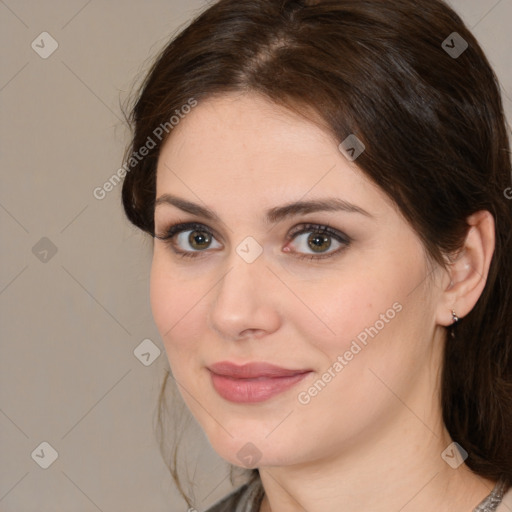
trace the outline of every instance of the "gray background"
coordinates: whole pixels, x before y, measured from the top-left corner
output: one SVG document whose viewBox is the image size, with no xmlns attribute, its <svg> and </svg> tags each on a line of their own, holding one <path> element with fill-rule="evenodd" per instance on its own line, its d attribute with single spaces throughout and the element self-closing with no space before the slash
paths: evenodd
<svg viewBox="0 0 512 512">
<path fill-rule="evenodd" d="M 120 167 L 128 135 L 119 107 L 156 53 L 177 29 L 206 5 L 202 0 L 159 0 L 123 2 L 119 0 L 28 1 L 0 0 L 1 102 L 0 140 L 1 162 L 0 212 L 1 241 L 0 250 L 0 510 L 6 512 L 93 511 L 187 511 L 187 505 L 178 495 L 161 457 L 153 433 L 158 392 L 169 363 L 151 316 L 148 293 L 151 244 L 124 219 L 120 204 L 120 184 L 101 201 L 92 195 Z M 512 19 L 512 0 L 454 0 L 452 4 L 472 29 L 486 51 L 500 79 L 508 118 L 512 120 L 512 39 L 509 32 Z M 226 465 L 212 452 L 198 428 L 192 424 L 189 438 L 191 458 L 200 453 L 195 474 L 197 510 L 203 510 L 230 490 Z M 44 60 L 31 46 L 34 40 L 40 54 L 51 50 L 51 41 L 40 33 L 47 32 L 58 42 L 58 49 Z M 43 442 L 49 443 L 59 456 L 46 470 L 39 465 L 51 459 L 51 451 Z M 136 357 L 134 351 L 147 338 L 143 348 L 151 347 L 148 355 Z"/>
</svg>

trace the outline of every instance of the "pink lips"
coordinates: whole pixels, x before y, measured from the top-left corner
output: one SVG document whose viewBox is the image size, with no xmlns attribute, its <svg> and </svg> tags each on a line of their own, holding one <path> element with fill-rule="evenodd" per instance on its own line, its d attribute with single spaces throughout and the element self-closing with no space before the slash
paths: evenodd
<svg viewBox="0 0 512 512">
<path fill-rule="evenodd" d="M 306 369 L 300 370 L 287 369 L 266 363 L 251 363 L 240 366 L 226 361 L 217 363 L 209 366 L 213 387 L 221 397 L 229 401 L 237 403 L 252 403 L 261 402 L 287 390 L 303 379 L 311 370 Z"/>
</svg>

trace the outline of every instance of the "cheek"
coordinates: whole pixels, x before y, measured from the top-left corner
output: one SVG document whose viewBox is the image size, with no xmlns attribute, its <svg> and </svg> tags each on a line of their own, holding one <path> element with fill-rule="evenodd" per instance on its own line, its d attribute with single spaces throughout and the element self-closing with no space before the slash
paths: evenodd
<svg viewBox="0 0 512 512">
<path fill-rule="evenodd" d="M 375 325 L 379 331 L 385 329 L 392 322 L 396 323 L 398 314 L 397 309 L 401 309 L 407 293 L 406 279 L 404 279 L 402 269 L 398 272 L 389 267 L 385 269 L 376 266 L 359 269 L 355 266 L 350 266 L 350 271 L 342 271 L 328 279 L 320 281 L 314 285 L 310 283 L 305 284 L 295 291 L 308 307 L 294 308 L 295 322 L 310 341 L 329 353 L 347 350 L 353 340 L 359 336 L 364 341 L 365 333 Z"/>
<path fill-rule="evenodd" d="M 199 283 L 193 283 L 189 280 L 180 279 L 178 273 L 172 270 L 171 266 L 165 264 L 165 258 L 155 249 L 151 270 L 150 283 L 150 299 L 152 312 L 155 323 L 162 339 L 172 368 L 178 365 L 180 359 L 195 349 L 194 339 L 198 339 L 199 324 L 194 320 L 201 310 L 201 298 L 205 293 L 198 289 Z"/>
<path fill-rule="evenodd" d="M 408 340 L 423 338 L 427 332 L 428 306 L 423 287 L 417 285 L 424 280 L 427 271 L 417 247 L 410 246 L 402 250 L 401 258 L 393 251 L 379 251 L 367 258 L 350 258 L 339 271 L 328 279 L 319 280 L 316 285 L 306 284 L 296 294 L 303 298 L 312 312 L 302 308 L 294 313 L 295 322 L 308 343 L 322 353 L 321 361 L 328 369 L 341 355 L 351 368 L 348 373 L 356 375 L 369 365 L 381 368 L 391 379 L 393 371 L 411 362 L 416 352 L 422 350 L 421 345 L 413 344 Z M 406 249 L 410 257 L 403 258 Z"/>
</svg>

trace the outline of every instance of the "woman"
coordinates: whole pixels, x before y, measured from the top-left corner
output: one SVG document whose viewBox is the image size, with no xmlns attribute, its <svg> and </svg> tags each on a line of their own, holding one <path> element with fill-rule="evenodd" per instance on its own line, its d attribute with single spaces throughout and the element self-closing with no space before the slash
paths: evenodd
<svg viewBox="0 0 512 512">
<path fill-rule="evenodd" d="M 124 209 L 131 222 L 154 237 L 150 301 L 176 383 L 187 405 L 218 454 L 234 466 L 251 469 L 247 483 L 213 507 L 210 511 L 474 511 L 512 510 L 512 454 L 512 204 L 505 191 L 510 189 L 510 154 L 501 101 L 494 74 L 479 45 L 457 15 L 439 0 L 222 0 L 212 5 L 164 49 L 145 80 L 132 112 L 134 132 L 123 190 Z"/>
</svg>

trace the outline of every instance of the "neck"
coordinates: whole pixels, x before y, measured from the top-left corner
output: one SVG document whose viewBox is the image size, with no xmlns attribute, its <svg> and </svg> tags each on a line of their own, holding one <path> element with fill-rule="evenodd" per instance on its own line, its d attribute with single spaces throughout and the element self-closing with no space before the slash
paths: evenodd
<svg viewBox="0 0 512 512">
<path fill-rule="evenodd" d="M 259 468 L 265 495 L 260 512 L 296 512 L 306 510 L 310 512 L 360 512 L 364 511 L 385 512 L 392 510 L 404 512 L 471 512 L 492 490 L 496 482 L 476 475 L 464 464 L 453 470 L 440 456 L 452 441 L 442 422 L 440 411 L 434 416 L 426 411 L 424 417 L 437 419 L 435 425 L 428 425 L 408 408 L 402 407 L 403 412 L 393 423 L 386 426 L 381 424 L 369 435 L 366 431 L 364 440 L 351 440 L 349 447 L 333 447 L 331 455 L 312 462 L 290 466 Z"/>
</svg>

